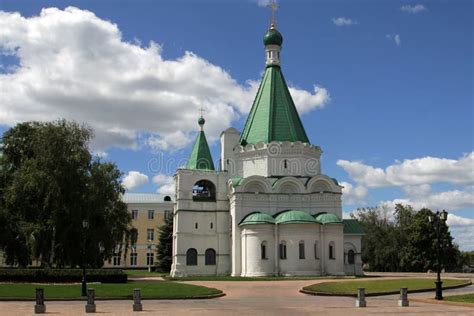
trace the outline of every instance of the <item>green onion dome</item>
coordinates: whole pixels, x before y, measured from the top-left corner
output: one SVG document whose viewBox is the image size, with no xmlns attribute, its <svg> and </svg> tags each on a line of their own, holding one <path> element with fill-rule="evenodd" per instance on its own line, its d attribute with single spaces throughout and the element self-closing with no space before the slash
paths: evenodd
<svg viewBox="0 0 474 316">
<path fill-rule="evenodd" d="M 281 46 L 283 42 L 283 38 L 281 34 L 278 30 L 276 30 L 275 26 L 272 24 L 270 28 L 266 33 L 263 38 L 263 42 L 265 46 L 270 45 L 276 45 Z"/>
<path fill-rule="evenodd" d="M 201 126 L 203 126 L 205 123 L 205 119 L 202 117 L 201 116 L 198 120 L 198 124 Z"/>
</svg>

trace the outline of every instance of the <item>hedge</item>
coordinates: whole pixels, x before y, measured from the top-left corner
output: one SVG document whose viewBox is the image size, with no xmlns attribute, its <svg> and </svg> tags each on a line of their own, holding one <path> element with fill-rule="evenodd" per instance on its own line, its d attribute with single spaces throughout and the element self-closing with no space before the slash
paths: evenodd
<svg viewBox="0 0 474 316">
<path fill-rule="evenodd" d="M 59 283 L 80 282 L 82 279 L 82 269 L 42 269 L 38 268 L 26 269 L 6 268 L 8 269 L 0 269 L 0 282 L 42 282 Z M 86 269 L 86 281 L 89 282 L 112 283 L 127 283 L 127 274 L 120 269 Z"/>
</svg>

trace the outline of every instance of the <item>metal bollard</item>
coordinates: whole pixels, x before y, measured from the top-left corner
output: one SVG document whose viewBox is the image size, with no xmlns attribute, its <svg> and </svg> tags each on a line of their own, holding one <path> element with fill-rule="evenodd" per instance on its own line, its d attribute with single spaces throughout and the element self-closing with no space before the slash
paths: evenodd
<svg viewBox="0 0 474 316">
<path fill-rule="evenodd" d="M 34 309 L 35 314 L 39 314 L 47 312 L 46 311 L 46 307 L 44 303 L 44 289 L 42 288 L 36 288 L 36 303 Z"/>
<path fill-rule="evenodd" d="M 406 288 L 400 288 L 400 297 L 398 301 L 398 306 L 403 307 L 409 306 L 409 302 L 407 297 L 408 289 Z"/>
<path fill-rule="evenodd" d="M 357 294 L 356 307 L 366 307 L 365 292 L 365 288 L 358 288 L 357 290 Z"/>
<path fill-rule="evenodd" d="M 138 288 L 137 288 L 133 290 L 133 302 L 134 300 L 133 307 L 133 311 L 142 311 L 141 296 L 141 290 Z"/>
<path fill-rule="evenodd" d="M 87 290 L 87 302 L 85 308 L 85 312 L 88 313 L 94 313 L 96 312 L 95 297 L 95 290 L 91 288 L 90 288 L 88 289 Z"/>
</svg>

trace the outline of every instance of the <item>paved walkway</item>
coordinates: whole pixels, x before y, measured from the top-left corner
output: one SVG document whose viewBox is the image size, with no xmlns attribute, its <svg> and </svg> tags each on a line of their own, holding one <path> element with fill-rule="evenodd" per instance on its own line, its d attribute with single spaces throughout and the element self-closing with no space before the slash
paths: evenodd
<svg viewBox="0 0 474 316">
<path fill-rule="evenodd" d="M 406 315 L 474 315 L 474 308 L 470 307 L 447 305 L 440 305 L 414 301 L 410 302 L 410 307 L 397 307 L 398 295 L 367 298 L 368 308 L 355 308 L 355 299 L 344 297 L 325 297 L 305 295 L 298 292 L 303 286 L 329 280 L 299 280 L 295 281 L 204 281 L 185 282 L 222 289 L 227 295 L 225 297 L 207 300 L 165 300 L 143 301 L 144 312 L 140 313 L 132 313 L 132 301 L 97 301 L 97 312 L 101 314 L 114 315 L 221 315 L 332 315 L 350 316 L 355 315 L 397 315 L 402 313 Z M 47 309 L 48 313 L 59 315 L 84 315 L 84 302 L 47 302 Z M 19 315 L 33 315 L 33 302 L 0 302 L 0 315 L 14 316 Z M 432 297 L 434 293 L 423 293 L 415 295 L 419 297 Z M 463 292 L 474 292 L 474 286 L 466 287 Z"/>
</svg>

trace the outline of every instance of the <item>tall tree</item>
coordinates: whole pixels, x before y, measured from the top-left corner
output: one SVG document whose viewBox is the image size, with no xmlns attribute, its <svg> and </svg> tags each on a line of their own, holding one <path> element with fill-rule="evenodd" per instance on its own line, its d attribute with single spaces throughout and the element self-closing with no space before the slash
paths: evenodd
<svg viewBox="0 0 474 316">
<path fill-rule="evenodd" d="M 44 266 L 50 266 L 54 264 L 61 266 L 77 266 L 82 264 L 84 258 L 79 246 L 85 245 L 87 264 L 91 266 L 101 266 L 104 260 L 111 257 L 116 246 L 122 243 L 129 231 L 130 217 L 120 197 L 124 190 L 120 183 L 121 173 L 113 163 L 101 163 L 99 159 L 92 159 L 88 146 L 93 134 L 91 130 L 76 123 L 60 120 L 46 123 L 34 122 L 21 123 L 5 132 L 2 138 L 3 146 L 0 167 L 1 178 L 5 180 L 0 184 L 0 220 L 4 220 L 7 224 L 3 234 L 7 237 L 0 239 L 0 246 L 4 252 L 7 263 L 24 266 L 33 260 L 37 260 Z M 88 223 L 88 227 L 83 227 L 83 221 Z"/>
<path fill-rule="evenodd" d="M 157 245 L 157 258 L 158 260 L 157 265 L 157 269 L 162 272 L 168 272 L 171 270 L 172 260 L 172 252 L 173 230 L 173 220 L 172 216 L 168 216 L 170 217 L 165 217 L 164 222 L 162 226 L 158 228 L 159 232 L 159 242 Z"/>
</svg>

